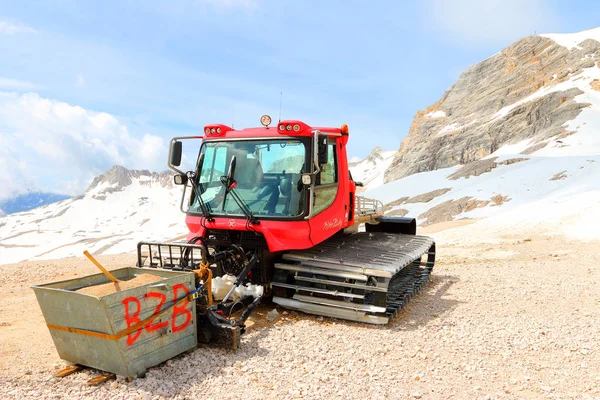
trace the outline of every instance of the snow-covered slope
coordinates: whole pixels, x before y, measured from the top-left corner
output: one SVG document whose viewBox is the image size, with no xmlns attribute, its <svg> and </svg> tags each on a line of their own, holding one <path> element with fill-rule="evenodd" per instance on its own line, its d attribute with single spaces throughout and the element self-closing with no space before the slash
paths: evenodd
<svg viewBox="0 0 600 400">
<path fill-rule="evenodd" d="M 84 195 L 48 205 L 26 212 L 11 214 L 0 218 L 0 264 L 12 263 L 28 259 L 50 259 L 81 255 L 85 249 L 94 254 L 130 252 L 135 251 L 137 242 L 141 240 L 166 240 L 181 236 L 187 233 L 184 221 L 184 216 L 179 210 L 181 190 L 171 184 L 171 175 L 167 173 L 159 174 L 142 171 L 129 171 L 121 167 L 115 167 L 95 179 Z"/>
<path fill-rule="evenodd" d="M 580 48 L 580 44 L 586 40 L 591 39 L 600 42 L 600 28 L 595 28 L 576 33 L 558 34 L 543 34 L 539 36 L 548 38 L 554 41 L 560 45 L 569 49 Z"/>
<path fill-rule="evenodd" d="M 363 188 L 358 187 L 359 191 L 372 189 L 381 185 L 384 183 L 384 175 L 385 171 L 390 165 L 394 158 L 396 151 L 384 151 L 377 145 L 364 160 L 354 162 L 350 162 L 349 166 L 353 179 L 364 184 Z"/>
<path fill-rule="evenodd" d="M 386 173 L 387 180 L 396 176 L 402 178 L 365 192 L 365 196 L 377 198 L 388 204 L 388 214 L 415 216 L 424 227 L 439 222 L 468 218 L 485 220 L 475 224 L 495 230 L 528 229 L 548 229 L 580 238 L 600 237 L 600 137 L 600 28 L 573 34 L 551 34 L 523 39 L 496 56 L 470 68 L 439 102 L 416 116 L 408 138 L 401 147 L 402 156 L 396 158 Z M 429 171 L 404 176 L 410 171 Z M 499 103 L 497 87 L 503 94 Z"/>
<path fill-rule="evenodd" d="M 549 227 L 553 223 L 560 225 L 562 231 L 579 238 L 600 237 L 600 189 L 600 155 L 574 156 L 524 156 L 516 154 L 498 157 L 489 165 L 482 165 L 482 170 L 492 169 L 477 176 L 464 176 L 454 180 L 450 177 L 460 175 L 461 167 L 454 167 L 416 174 L 387 184 L 365 193 L 366 197 L 376 198 L 387 204 L 392 203 L 387 213 L 417 217 L 421 225 L 468 218 L 476 219 L 495 216 L 497 224 L 509 226 L 517 225 L 521 228 Z"/>
<path fill-rule="evenodd" d="M 505 227 L 518 226 L 522 229 L 534 229 L 540 226 L 555 226 L 561 231 L 578 238 L 600 237 L 600 141 L 600 89 L 593 84 L 600 79 L 600 68 L 594 66 L 558 85 L 578 88 L 582 92 L 574 101 L 588 104 L 578 116 L 564 126 L 569 135 L 559 135 L 544 142 L 545 146 L 529 154 L 521 153 L 530 146 L 530 139 L 506 145 L 483 159 L 469 164 L 411 175 L 368 191 L 363 195 L 379 199 L 389 205 L 388 214 L 417 216 L 420 223 L 424 225 L 456 219 L 493 217 L 486 223 Z M 548 92 L 552 88 L 542 87 L 540 91 Z"/>
</svg>

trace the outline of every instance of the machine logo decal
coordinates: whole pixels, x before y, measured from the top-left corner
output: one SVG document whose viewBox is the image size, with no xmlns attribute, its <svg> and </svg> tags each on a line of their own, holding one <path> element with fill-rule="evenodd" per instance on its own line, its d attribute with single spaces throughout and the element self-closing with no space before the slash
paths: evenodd
<svg viewBox="0 0 600 400">
<path fill-rule="evenodd" d="M 229 227 L 231 228 L 235 227 L 236 223 L 235 224 L 235 220 L 229 220 Z"/>
<path fill-rule="evenodd" d="M 337 218 L 333 218 L 332 220 L 326 221 L 324 223 L 323 227 L 326 231 L 327 230 L 338 228 L 342 226 L 342 220 Z"/>
</svg>

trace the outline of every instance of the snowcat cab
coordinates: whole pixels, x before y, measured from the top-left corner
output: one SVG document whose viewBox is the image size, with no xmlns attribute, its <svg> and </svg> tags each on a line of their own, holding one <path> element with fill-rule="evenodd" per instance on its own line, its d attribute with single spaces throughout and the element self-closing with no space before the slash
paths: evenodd
<svg viewBox="0 0 600 400">
<path fill-rule="evenodd" d="M 209 321 L 212 325 L 203 327 L 208 341 L 224 325 L 238 326 L 242 333 L 245 319 L 263 296 L 284 307 L 314 314 L 378 324 L 385 324 L 426 281 L 434 265 L 435 245 L 431 238 L 416 235 L 416 221 L 410 218 L 384 217 L 382 202 L 356 196 L 356 185 L 350 175 L 346 148 L 349 138 L 348 128 L 312 127 L 298 120 L 281 121 L 271 128 L 269 116 L 262 116 L 262 127 L 237 130 L 222 124 L 206 125 L 203 136 L 177 137 L 171 140 L 168 166 L 175 172 L 174 183 L 183 186 L 181 206 L 189 232 L 186 243 L 165 243 L 143 242 L 138 245 L 138 266 L 196 270 L 199 288 L 199 321 Z M 182 141 L 201 140 L 195 170 L 181 171 Z M 230 319 L 237 307 L 249 306 L 238 320 Z M 230 285 L 221 295 L 216 287 L 228 279 Z M 365 224 L 365 232 L 358 232 L 360 224 Z M 263 295 L 254 297 L 243 293 L 259 293 Z M 231 301 L 236 292 L 238 301 Z"/>
</svg>

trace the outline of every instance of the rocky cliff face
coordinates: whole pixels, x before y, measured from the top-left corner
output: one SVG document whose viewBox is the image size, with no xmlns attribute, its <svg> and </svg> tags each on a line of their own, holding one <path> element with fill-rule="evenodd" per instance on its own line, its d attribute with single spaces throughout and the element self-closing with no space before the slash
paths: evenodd
<svg viewBox="0 0 600 400">
<path fill-rule="evenodd" d="M 579 115 L 589 104 L 576 101 L 575 97 L 584 92 L 573 84 L 586 69 L 597 69 L 600 62 L 600 42 L 582 35 L 576 47 L 560 45 L 549 37 L 537 36 L 524 38 L 495 55 L 467 69 L 453 86 L 447 90 L 439 101 L 424 110 L 417 112 L 407 136 L 390 166 L 385 172 L 385 183 L 416 173 L 434 170 L 475 161 L 489 155 L 504 145 L 530 140 L 523 154 L 531 154 L 545 147 L 551 141 L 572 134 L 573 130 L 566 129 L 565 124 Z M 600 85 L 599 81 L 592 81 L 588 86 Z"/>
<path fill-rule="evenodd" d="M 104 173 L 96 177 L 92 182 L 85 193 L 93 193 L 93 197 L 101 199 L 107 194 L 120 191 L 133 183 L 133 180 L 137 180 L 142 184 L 148 185 L 157 184 L 163 187 L 173 188 L 172 178 L 174 173 L 168 171 L 164 171 L 160 173 L 152 172 L 145 170 L 129 170 L 123 166 L 116 165 Z"/>
<path fill-rule="evenodd" d="M 393 160 L 396 153 L 396 151 L 385 151 L 380 148 L 382 147 L 376 146 L 365 159 L 348 163 L 354 181 L 362 182 L 364 186 L 357 188 L 357 192 L 359 192 L 379 186 L 383 184 L 383 177 L 384 173 Z"/>
<path fill-rule="evenodd" d="M 376 164 L 376 163 L 384 160 L 386 155 L 384 151 L 380 146 L 376 146 L 369 154 L 365 159 L 357 161 L 349 162 L 349 167 L 354 167 L 360 164 L 361 163 L 367 162 L 372 164 Z"/>
</svg>

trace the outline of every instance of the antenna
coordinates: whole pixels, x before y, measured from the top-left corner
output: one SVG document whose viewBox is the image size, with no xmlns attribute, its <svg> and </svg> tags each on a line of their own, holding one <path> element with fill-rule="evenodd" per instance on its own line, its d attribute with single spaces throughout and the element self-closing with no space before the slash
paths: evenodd
<svg viewBox="0 0 600 400">
<path fill-rule="evenodd" d="M 282 104 L 282 102 L 283 92 L 280 92 L 280 102 L 279 119 L 279 123 L 281 120 Z"/>
<path fill-rule="evenodd" d="M 231 127 L 234 128 L 235 111 L 235 99 L 233 99 L 232 102 L 232 122 Z"/>
</svg>

